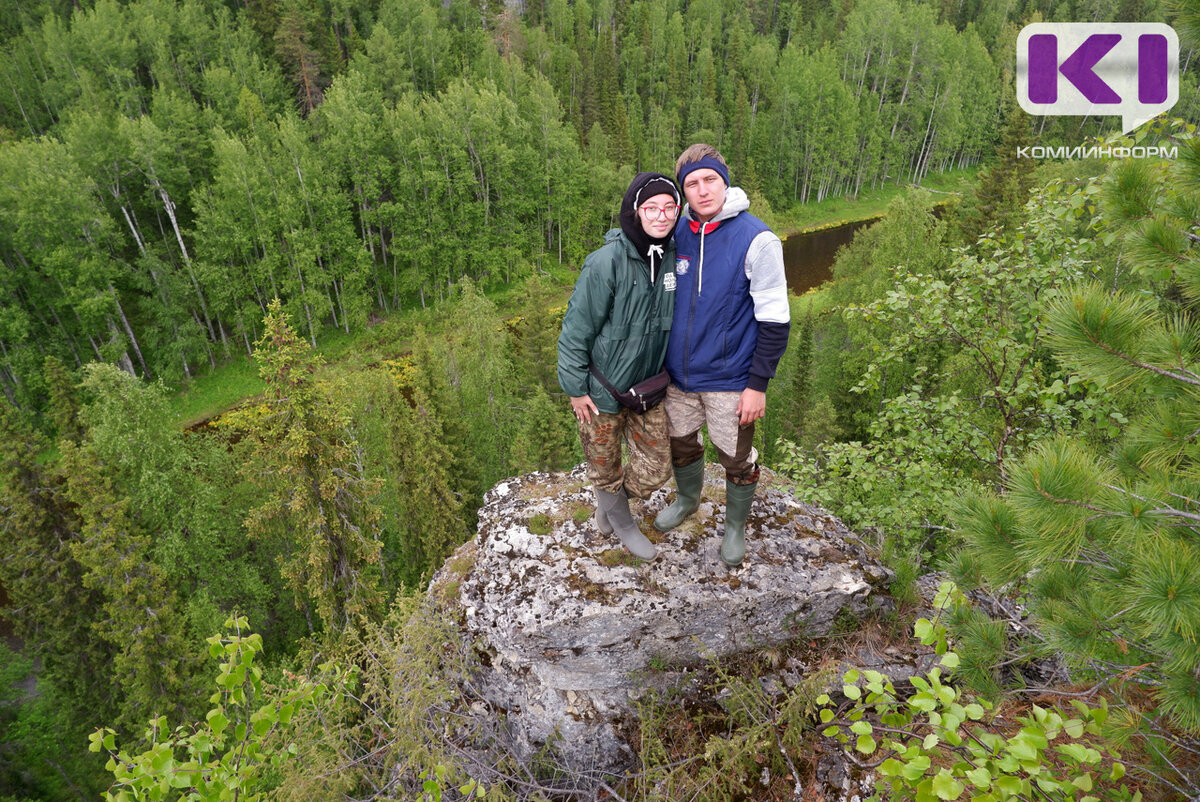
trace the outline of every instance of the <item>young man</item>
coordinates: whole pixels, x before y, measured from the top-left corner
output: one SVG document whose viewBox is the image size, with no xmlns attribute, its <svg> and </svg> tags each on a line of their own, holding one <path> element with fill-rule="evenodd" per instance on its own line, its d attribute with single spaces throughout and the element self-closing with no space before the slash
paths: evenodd
<svg viewBox="0 0 1200 802">
<path fill-rule="evenodd" d="M 726 472 L 726 519 L 720 559 L 730 567 L 739 565 L 745 556 L 745 523 L 758 483 L 757 451 L 752 446 L 754 422 L 765 414 L 765 390 L 787 345 L 790 323 L 781 241 L 762 221 L 747 212 L 750 203 L 744 190 L 730 186 L 728 168 L 718 151 L 708 144 L 695 144 L 681 153 L 675 169 L 687 203 L 676 230 L 676 304 L 665 364 L 672 380 L 666 399 L 673 469 L 678 491 L 676 501 L 658 514 L 653 525 L 662 532 L 674 528 L 699 507 L 704 465 L 700 428 L 705 425 Z"/>
</svg>

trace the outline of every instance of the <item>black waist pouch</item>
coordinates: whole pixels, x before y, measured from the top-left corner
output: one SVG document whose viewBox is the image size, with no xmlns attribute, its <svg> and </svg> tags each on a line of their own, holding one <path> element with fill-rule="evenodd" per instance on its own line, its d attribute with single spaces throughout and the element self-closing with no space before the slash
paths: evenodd
<svg viewBox="0 0 1200 802">
<path fill-rule="evenodd" d="M 590 365 L 589 370 L 614 397 L 621 405 L 639 414 L 643 414 L 661 403 L 665 397 L 670 380 L 668 373 L 665 369 L 654 375 L 636 384 L 626 392 L 617 391 L 597 369 L 594 365 Z"/>
</svg>

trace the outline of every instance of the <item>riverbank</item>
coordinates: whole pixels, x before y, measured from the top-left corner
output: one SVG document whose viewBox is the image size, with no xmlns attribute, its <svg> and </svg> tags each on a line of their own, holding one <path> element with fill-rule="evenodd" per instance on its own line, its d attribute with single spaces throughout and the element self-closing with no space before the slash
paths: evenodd
<svg viewBox="0 0 1200 802">
<path fill-rule="evenodd" d="M 911 184 L 887 184 L 872 190 L 865 190 L 853 199 L 840 196 L 827 198 L 820 202 L 800 205 L 781 213 L 771 214 L 772 227 L 783 237 L 831 228 L 850 223 L 882 216 L 891 202 L 899 195 L 914 188 Z M 977 181 L 979 167 L 928 175 L 921 187 L 937 195 L 945 194 L 948 200 L 973 191 Z"/>
</svg>

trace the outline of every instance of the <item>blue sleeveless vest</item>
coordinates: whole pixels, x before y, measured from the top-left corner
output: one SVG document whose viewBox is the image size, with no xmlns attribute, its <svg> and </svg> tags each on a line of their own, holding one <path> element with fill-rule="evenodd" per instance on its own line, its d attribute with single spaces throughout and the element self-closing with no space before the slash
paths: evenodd
<svg viewBox="0 0 1200 802">
<path fill-rule="evenodd" d="M 677 285 L 673 324 L 667 351 L 666 366 L 674 383 L 686 392 L 741 391 L 747 386 L 752 357 L 757 341 L 757 324 L 745 269 L 746 256 L 753 238 L 769 228 L 760 220 L 745 211 L 734 217 L 706 225 L 703 241 L 703 266 L 701 262 L 701 234 L 692 231 L 689 219 L 681 220 L 675 231 L 677 258 L 675 272 Z"/>
</svg>

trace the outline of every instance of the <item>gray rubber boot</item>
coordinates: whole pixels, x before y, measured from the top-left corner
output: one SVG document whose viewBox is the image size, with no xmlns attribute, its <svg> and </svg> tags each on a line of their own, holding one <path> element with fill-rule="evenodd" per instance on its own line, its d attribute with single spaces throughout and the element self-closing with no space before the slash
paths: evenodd
<svg viewBox="0 0 1200 802">
<path fill-rule="evenodd" d="M 703 481 L 705 461 L 701 458 L 684 466 L 674 468 L 674 476 L 677 487 L 677 496 L 673 503 L 659 512 L 654 521 L 654 527 L 660 531 L 665 532 L 675 528 L 698 509 Z"/>
<path fill-rule="evenodd" d="M 721 559 L 728 567 L 735 567 L 741 564 L 745 555 L 745 524 L 757 487 L 757 482 L 747 485 L 737 485 L 726 480 L 726 507 L 725 530 L 721 548 Z"/>
<path fill-rule="evenodd" d="M 644 560 L 652 560 L 658 555 L 655 547 L 637 526 L 633 519 L 628 506 L 628 497 L 624 491 L 616 494 L 596 489 L 597 498 L 607 520 L 620 541 L 633 555 Z"/>
<path fill-rule="evenodd" d="M 611 535 L 614 531 L 612 525 L 608 520 L 601 505 L 599 496 L 600 491 L 596 489 L 596 499 L 595 522 L 597 528 L 603 535 Z"/>
</svg>

